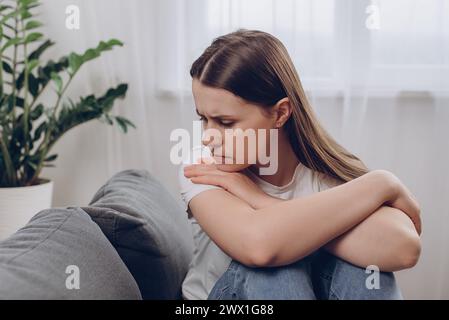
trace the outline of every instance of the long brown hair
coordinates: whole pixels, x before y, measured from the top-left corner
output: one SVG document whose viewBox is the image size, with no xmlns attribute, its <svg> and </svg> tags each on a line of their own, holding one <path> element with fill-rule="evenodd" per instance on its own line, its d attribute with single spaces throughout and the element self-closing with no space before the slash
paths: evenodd
<svg viewBox="0 0 449 320">
<path fill-rule="evenodd" d="M 336 179 L 341 182 L 346 182 L 365 174 L 368 170 L 361 160 L 337 143 L 322 127 L 316 117 L 307 98 L 294 65 L 284 45 L 275 37 L 265 32 L 252 30 L 240 29 L 229 34 L 216 38 L 204 52 L 193 64 L 190 71 L 191 77 L 197 79 L 204 85 L 227 90 L 249 102 L 259 105 L 265 108 L 270 108 L 283 98 L 288 97 L 293 111 L 285 126 L 291 145 L 299 161 L 313 171 L 323 173 Z"/>
</svg>

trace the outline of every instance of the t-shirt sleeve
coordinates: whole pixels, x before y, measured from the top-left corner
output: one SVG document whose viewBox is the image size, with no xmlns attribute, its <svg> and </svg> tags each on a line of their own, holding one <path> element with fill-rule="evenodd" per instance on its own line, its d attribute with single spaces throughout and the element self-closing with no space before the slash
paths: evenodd
<svg viewBox="0 0 449 320">
<path fill-rule="evenodd" d="M 338 186 L 338 185 L 342 184 L 341 182 L 334 178 L 328 175 L 325 175 L 320 173 L 319 176 L 319 192 Z"/>
<path fill-rule="evenodd" d="M 178 177 L 179 185 L 181 197 L 184 205 L 184 210 L 188 212 L 188 206 L 191 199 L 202 192 L 213 189 L 222 189 L 221 187 L 213 185 L 199 184 L 194 183 L 188 178 L 184 176 L 184 167 L 189 164 L 182 164 L 179 166 Z"/>
</svg>

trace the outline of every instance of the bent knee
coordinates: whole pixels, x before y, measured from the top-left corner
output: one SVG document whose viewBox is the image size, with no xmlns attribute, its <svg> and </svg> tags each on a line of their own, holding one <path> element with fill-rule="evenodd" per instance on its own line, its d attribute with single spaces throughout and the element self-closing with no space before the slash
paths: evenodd
<svg viewBox="0 0 449 320">
<path fill-rule="evenodd" d="M 338 299 L 378 299 L 393 300 L 402 299 L 402 295 L 396 281 L 394 274 L 391 272 L 382 272 L 377 268 L 363 268 L 356 266 L 336 257 L 335 269 L 332 276 L 331 294 Z"/>
<path fill-rule="evenodd" d="M 236 278 L 236 291 L 246 299 L 315 299 L 310 273 L 311 267 L 310 262 L 301 260 L 289 265 L 277 267 L 250 267 L 242 264 L 236 261 L 231 262 L 230 268 L 234 270 Z"/>
</svg>

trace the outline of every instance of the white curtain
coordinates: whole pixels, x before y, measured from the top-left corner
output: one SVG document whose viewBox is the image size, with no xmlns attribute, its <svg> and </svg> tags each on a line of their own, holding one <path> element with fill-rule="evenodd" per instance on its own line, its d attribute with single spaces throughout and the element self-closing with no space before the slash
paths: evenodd
<svg viewBox="0 0 449 320">
<path fill-rule="evenodd" d="M 282 40 L 292 56 L 305 88 L 320 119 L 337 140 L 360 157 L 371 167 L 391 170 L 401 178 L 417 196 L 422 205 L 424 227 L 423 240 L 424 246 L 421 261 L 415 268 L 398 274 L 406 298 L 449 298 L 449 207 L 446 200 L 449 195 L 449 1 L 438 0 L 162 0 L 45 0 L 41 10 L 47 33 L 58 44 L 45 56 L 53 59 L 71 51 L 81 52 L 105 39 L 118 38 L 126 44 L 86 65 L 68 95 L 75 98 L 92 92 L 100 94 L 109 87 L 126 81 L 130 86 L 127 98 L 119 102 L 114 112 L 132 120 L 139 127 L 124 136 L 116 129 L 94 121 L 72 131 L 55 147 L 60 156 L 56 169 L 48 169 L 43 173 L 56 181 L 55 206 L 86 205 L 98 187 L 117 171 L 132 168 L 147 169 L 159 178 L 173 194 L 177 197 L 176 166 L 170 163 L 170 132 L 176 128 L 192 129 L 192 120 L 196 119 L 190 89 L 189 66 L 215 37 L 239 28 L 258 29 L 272 33 Z M 80 9 L 80 30 L 70 30 L 65 27 L 67 5 L 77 5 Z"/>
</svg>

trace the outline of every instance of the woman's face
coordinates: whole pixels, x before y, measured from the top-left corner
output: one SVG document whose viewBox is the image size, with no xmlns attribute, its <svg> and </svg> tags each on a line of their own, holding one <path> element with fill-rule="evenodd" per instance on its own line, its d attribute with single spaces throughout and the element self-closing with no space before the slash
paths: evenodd
<svg viewBox="0 0 449 320">
<path fill-rule="evenodd" d="M 231 172 L 240 171 L 254 164 L 264 163 L 260 158 L 270 156 L 267 150 L 270 150 L 270 129 L 275 129 L 276 118 L 261 107 L 257 105 L 249 103 L 243 99 L 226 90 L 214 88 L 204 85 L 199 80 L 194 79 L 192 83 L 192 90 L 197 110 L 198 115 L 201 119 L 204 132 L 202 141 L 205 146 L 209 147 L 220 170 Z"/>
</svg>

